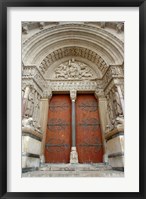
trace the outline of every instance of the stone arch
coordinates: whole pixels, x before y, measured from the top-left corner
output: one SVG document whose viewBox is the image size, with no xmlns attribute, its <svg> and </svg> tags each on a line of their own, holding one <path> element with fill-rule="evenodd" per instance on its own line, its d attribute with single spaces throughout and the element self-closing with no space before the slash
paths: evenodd
<svg viewBox="0 0 146 199">
<path fill-rule="evenodd" d="M 81 24 L 64 24 L 45 29 L 40 31 L 32 36 L 23 43 L 22 57 L 24 65 L 33 64 L 37 65 L 38 68 L 46 58 L 53 55 L 59 56 L 61 52 L 65 52 L 69 48 L 86 49 L 88 55 L 94 54 L 107 65 L 123 64 L 123 53 L 124 49 L 123 46 L 123 42 L 113 35 L 105 30 L 95 27 L 89 25 Z"/>
</svg>

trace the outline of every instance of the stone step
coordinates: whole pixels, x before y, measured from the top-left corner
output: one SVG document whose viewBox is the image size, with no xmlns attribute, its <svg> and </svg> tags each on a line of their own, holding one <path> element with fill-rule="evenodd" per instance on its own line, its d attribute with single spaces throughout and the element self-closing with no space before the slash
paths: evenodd
<svg viewBox="0 0 146 199">
<path fill-rule="evenodd" d="M 40 171 L 35 171 L 24 173 L 23 172 L 22 177 L 124 177 L 124 172 L 116 171 L 112 170 L 98 171 L 78 171 L 80 170 L 76 171 L 44 171 L 38 170 Z"/>
<path fill-rule="evenodd" d="M 41 171 L 96 171 L 111 170 L 112 168 L 111 166 L 107 165 L 106 165 L 103 163 L 99 163 L 97 164 L 46 164 L 40 165 L 42 166 L 38 169 Z"/>
</svg>

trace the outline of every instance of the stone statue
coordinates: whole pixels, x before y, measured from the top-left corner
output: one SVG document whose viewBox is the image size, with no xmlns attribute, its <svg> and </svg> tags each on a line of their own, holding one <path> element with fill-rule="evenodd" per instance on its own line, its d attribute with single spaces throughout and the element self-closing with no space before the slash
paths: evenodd
<svg viewBox="0 0 146 199">
<path fill-rule="evenodd" d="M 38 122 L 38 118 L 39 114 L 38 115 L 39 111 L 40 106 L 39 108 L 40 98 L 38 93 L 35 93 L 34 107 L 33 117 L 34 121 Z"/>
<path fill-rule="evenodd" d="M 73 78 L 78 77 L 79 73 L 79 66 L 75 63 L 74 59 L 70 60 L 69 61 L 69 66 L 68 73 L 68 77 Z"/>
<path fill-rule="evenodd" d="M 33 126 L 33 119 L 31 117 L 25 116 L 22 121 L 22 127 L 26 127 L 31 129 L 35 128 Z"/>
<path fill-rule="evenodd" d="M 22 95 L 21 93 L 22 99 L 23 99 L 25 91 L 26 90 L 22 89 Z"/>
<path fill-rule="evenodd" d="M 119 115 L 118 118 L 117 116 L 114 122 L 114 127 L 120 128 L 124 128 L 124 116 L 123 115 Z"/>
<path fill-rule="evenodd" d="M 124 125 L 124 119 L 123 115 L 119 115 L 116 119 L 116 123 L 119 124 Z"/>
<path fill-rule="evenodd" d="M 111 99 L 109 95 L 107 95 L 107 106 L 109 119 L 110 121 L 110 125 L 113 124 L 114 115 L 113 111 L 113 107 Z"/>
<path fill-rule="evenodd" d="M 117 33 L 121 33 L 122 32 L 123 24 L 122 23 L 118 23 L 116 27 Z"/>
<path fill-rule="evenodd" d="M 70 163 L 78 163 L 78 154 L 75 147 L 72 147 L 72 149 L 70 155 Z"/>
<path fill-rule="evenodd" d="M 34 105 L 34 89 L 32 89 L 29 94 L 28 96 L 27 107 L 25 113 L 25 115 L 29 115 L 27 116 L 32 117 L 33 113 Z"/>
<path fill-rule="evenodd" d="M 113 88 L 114 97 L 113 102 L 116 115 L 117 116 L 122 115 L 123 114 L 121 106 L 121 104 L 118 92 L 117 88 L 115 88 L 117 87 Z"/>
</svg>

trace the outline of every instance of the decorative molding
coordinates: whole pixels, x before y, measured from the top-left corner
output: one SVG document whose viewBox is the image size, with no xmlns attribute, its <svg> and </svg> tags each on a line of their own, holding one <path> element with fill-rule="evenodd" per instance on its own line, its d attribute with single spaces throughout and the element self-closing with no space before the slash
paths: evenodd
<svg viewBox="0 0 146 199">
<path fill-rule="evenodd" d="M 122 33 L 124 29 L 124 23 L 122 22 L 105 22 L 101 21 L 103 22 L 80 22 L 80 24 L 90 25 L 93 26 L 93 25 L 97 27 L 106 28 L 106 27 L 111 29 L 115 29 L 113 30 L 117 31 L 117 26 L 118 26 L 122 27 L 120 29 Z M 24 26 L 27 26 L 29 30 L 33 30 L 36 29 L 36 30 L 40 28 L 40 23 L 43 23 L 43 28 L 45 28 L 50 25 L 53 26 L 53 25 L 55 26 L 60 24 L 61 26 L 62 22 L 22 22 L 23 27 Z M 22 32 L 23 34 L 23 29 Z M 70 23 L 69 21 L 68 23 Z"/>
<path fill-rule="evenodd" d="M 83 22 L 86 24 L 90 25 L 94 25 L 94 26 L 103 28 L 103 29 L 107 28 L 110 29 L 108 28 L 115 30 L 115 32 L 120 33 L 122 33 L 124 30 L 124 22 L 107 22 L 101 21 L 103 22 Z"/>
<path fill-rule="evenodd" d="M 51 99 L 52 97 L 52 91 L 49 87 L 45 89 L 44 88 L 43 97 L 44 98 L 46 98 Z"/>
<path fill-rule="evenodd" d="M 111 65 L 113 66 L 109 66 L 109 67 L 106 72 L 102 79 L 103 81 L 103 85 L 105 92 L 107 92 L 106 90 L 108 86 L 109 86 L 111 81 L 114 79 L 116 79 L 117 82 L 117 80 L 120 81 L 120 80 L 117 79 L 123 79 L 124 77 L 124 70 L 122 65 L 118 66 L 114 65 L 116 66 Z"/>
<path fill-rule="evenodd" d="M 102 74 L 104 74 L 108 67 L 104 60 L 96 53 L 95 52 L 90 50 L 86 48 L 81 47 L 77 47 L 71 46 L 73 47 L 64 47 L 56 50 L 51 53 L 46 57 L 44 58 L 39 67 L 42 73 L 44 74 L 46 71 L 51 65 L 53 63 L 58 60 L 63 58 L 64 57 L 70 56 L 73 57 L 78 56 L 87 59 L 92 62 L 98 67 Z"/>
<path fill-rule="evenodd" d="M 71 48 L 77 46 L 81 48 L 85 48 L 94 53 L 98 54 L 98 56 L 102 58 L 106 63 L 113 64 L 115 63 L 120 64 L 123 62 L 123 57 L 124 47 L 123 42 L 114 35 L 103 29 L 88 25 L 84 24 L 78 24 L 72 23 L 74 24 L 63 24 L 48 28 L 45 29 L 38 32 L 32 36 L 31 36 L 23 43 L 22 54 L 22 58 L 25 64 L 33 63 L 38 65 L 38 67 L 44 58 L 44 57 L 48 56 L 47 51 L 49 55 L 53 53 L 53 59 L 60 56 L 60 52 L 56 53 L 55 54 L 56 49 L 67 47 L 71 46 Z M 87 59 L 92 56 L 91 52 L 89 55 L 85 53 L 85 58 L 87 55 Z M 66 36 L 66 32 L 67 32 L 69 36 L 67 38 Z M 54 52 L 52 52 L 52 49 L 54 49 Z M 74 34 L 74 37 L 71 36 Z"/>
<path fill-rule="evenodd" d="M 118 152 L 116 153 L 110 154 L 109 153 L 108 158 L 114 158 L 124 156 L 124 153 L 122 152 Z"/>
<path fill-rule="evenodd" d="M 40 155 L 36 154 L 29 153 L 25 152 L 22 152 L 22 156 L 24 156 L 34 158 L 40 158 Z"/>
<path fill-rule="evenodd" d="M 113 134 L 109 134 L 106 138 L 106 142 L 107 142 L 112 139 L 120 136 L 124 136 L 124 132 L 116 132 L 118 133 L 111 135 Z"/>
<path fill-rule="evenodd" d="M 63 24 L 47 28 L 48 29 L 43 29 L 43 30 L 36 33 L 23 42 L 23 46 L 27 45 L 30 41 L 42 34 L 44 34 L 48 32 L 50 32 L 50 33 L 55 30 L 60 30 L 64 28 L 77 28 L 77 29 L 81 28 L 85 29 L 89 29 L 104 35 L 108 35 L 110 37 L 115 40 L 123 46 L 123 42 L 115 36 L 112 34 L 98 27 L 93 27 L 92 25 L 92 27 L 88 25 L 84 24 L 76 24 L 72 23 L 74 24 Z"/>
<path fill-rule="evenodd" d="M 43 135 L 40 133 L 38 133 L 38 132 L 26 127 L 22 127 L 22 136 L 25 135 L 23 136 L 28 135 L 30 135 L 31 137 L 31 135 L 36 137 L 37 138 L 42 140 Z"/>
<path fill-rule="evenodd" d="M 35 134 L 37 133 L 33 134 L 29 132 L 24 132 L 23 131 L 22 136 L 28 136 L 36 140 L 41 142 L 42 140 L 42 136 L 41 138 L 39 134 L 39 136 L 37 135 Z"/>
<path fill-rule="evenodd" d="M 117 127 L 107 133 L 105 134 L 105 138 L 107 142 L 109 138 L 113 138 L 113 136 L 118 135 L 116 136 L 124 135 L 124 128 L 122 127 Z M 119 133 L 120 133 L 120 134 L 119 135 Z"/>
<path fill-rule="evenodd" d="M 36 66 L 32 65 L 28 65 L 30 66 L 23 66 L 22 73 L 22 81 L 23 79 L 26 80 L 32 79 L 39 88 L 43 91 L 44 87 L 46 86 L 44 77 L 42 75 L 39 70 L 38 70 Z"/>
<path fill-rule="evenodd" d="M 101 81 L 87 81 L 89 80 L 85 81 L 84 80 L 80 81 L 50 81 L 48 82 L 48 86 L 50 87 L 52 91 L 69 91 L 73 89 L 77 90 L 78 91 L 93 91 L 93 92 L 97 89 L 98 85 L 101 89 L 102 86 Z"/>
<path fill-rule="evenodd" d="M 96 89 L 94 94 L 97 99 L 101 98 L 105 98 L 105 95 L 103 89 Z"/>
</svg>

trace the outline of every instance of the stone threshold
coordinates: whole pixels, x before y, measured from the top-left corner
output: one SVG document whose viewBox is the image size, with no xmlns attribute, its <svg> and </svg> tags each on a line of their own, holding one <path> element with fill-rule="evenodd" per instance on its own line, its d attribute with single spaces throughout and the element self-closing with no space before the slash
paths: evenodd
<svg viewBox="0 0 146 199">
<path fill-rule="evenodd" d="M 38 169 L 41 171 L 95 171 L 110 170 L 112 169 L 112 167 L 108 165 L 103 164 L 105 163 L 100 163 L 82 164 L 76 163 L 78 164 L 69 164 L 71 163 L 65 164 L 55 164 L 52 163 L 48 164 L 42 164 L 40 168 Z"/>
<path fill-rule="evenodd" d="M 100 171 L 81 171 L 77 170 L 79 171 L 39 171 L 29 172 L 22 174 L 22 177 L 124 177 L 124 172 L 110 170 Z"/>
</svg>

